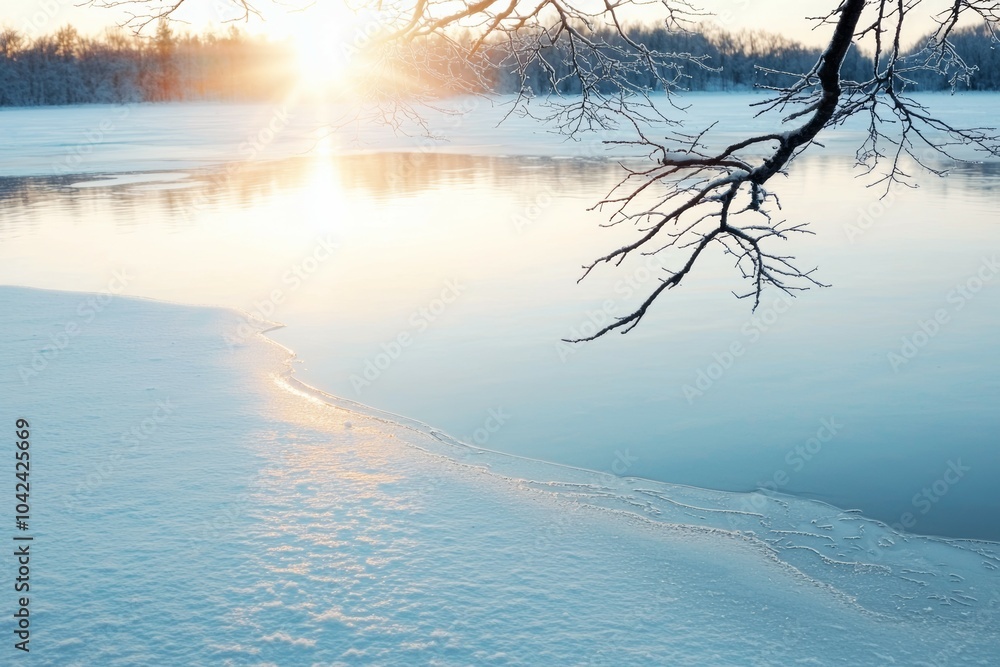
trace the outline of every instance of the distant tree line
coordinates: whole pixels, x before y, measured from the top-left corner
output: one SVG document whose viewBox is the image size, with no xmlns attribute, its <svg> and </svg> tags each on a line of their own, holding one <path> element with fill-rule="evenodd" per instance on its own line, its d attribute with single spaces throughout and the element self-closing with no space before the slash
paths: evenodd
<svg viewBox="0 0 1000 667">
<path fill-rule="evenodd" d="M 995 47 L 1000 47 L 987 26 L 983 24 L 976 26 L 970 26 L 953 32 L 949 40 L 966 65 L 977 68 L 975 74 L 966 81 L 960 80 L 954 83 L 957 90 L 994 91 L 1000 90 L 1000 51 Z M 913 79 L 919 90 L 945 90 L 950 88 L 951 84 L 948 78 L 925 71 L 916 71 L 906 76 Z M 911 67 L 920 63 L 922 58 L 911 54 L 905 64 Z"/>
<path fill-rule="evenodd" d="M 194 100 L 228 100 L 270 98 L 289 86 L 288 72 L 294 65 L 294 56 L 287 46 L 248 36 L 234 29 L 222 35 L 177 35 L 165 21 L 160 24 L 152 37 L 142 38 L 120 30 L 110 30 L 99 37 L 82 36 L 70 25 L 32 40 L 14 29 L 0 29 L 0 106 L 25 106 Z"/>
<path fill-rule="evenodd" d="M 140 37 L 114 29 L 98 37 L 86 37 L 67 25 L 53 34 L 31 39 L 14 29 L 0 29 L 0 106 L 22 106 L 198 100 L 268 100 L 288 92 L 294 81 L 295 55 L 290 45 L 247 35 L 233 28 L 222 35 L 178 34 L 164 21 L 150 37 Z M 652 26 L 632 36 L 656 51 L 705 55 L 704 67 L 688 65 L 676 74 L 679 85 L 689 90 L 706 91 L 749 90 L 757 85 L 783 84 L 781 72 L 807 72 L 820 57 L 821 49 L 808 47 L 776 34 L 757 31 L 730 32 L 719 30 L 679 33 Z M 576 93 L 579 83 L 558 70 L 566 67 L 567 42 L 560 40 L 549 46 L 552 58 L 518 65 L 505 56 L 501 46 L 489 51 L 491 79 L 486 85 L 495 92 L 506 93 L 521 90 L 522 78 L 533 93 Z M 910 74 L 911 90 L 944 90 L 954 85 L 958 89 L 1000 91 L 1000 56 L 986 27 L 970 27 L 955 31 L 950 39 L 966 63 L 979 69 L 967 83 L 917 71 Z M 843 79 L 866 80 L 872 68 L 871 59 L 858 49 L 852 49 L 843 65 Z M 627 75 L 630 84 L 655 91 L 658 77 L 637 67 Z M 611 45 L 621 37 L 614 31 L 595 34 Z"/>
<path fill-rule="evenodd" d="M 760 31 L 731 32 L 720 30 L 701 32 L 674 32 L 652 26 L 634 32 L 631 36 L 651 49 L 664 53 L 693 54 L 704 56 L 703 67 L 688 65 L 681 71 L 656 73 L 638 67 L 628 73 L 628 83 L 647 90 L 657 90 L 662 80 L 675 80 L 682 89 L 701 91 L 734 91 L 751 89 L 758 84 L 764 85 L 788 83 L 778 72 L 807 72 L 817 61 L 822 49 L 808 47 L 777 34 Z M 517 92 L 519 83 L 518 78 L 522 74 L 527 85 L 535 95 L 557 91 L 567 94 L 580 93 L 580 80 L 568 77 L 570 57 L 567 40 L 561 40 L 549 48 L 555 52 L 543 62 L 533 62 L 526 67 L 517 68 L 505 59 L 498 59 L 497 89 L 502 92 Z M 871 61 L 855 49 L 850 52 L 843 69 L 845 78 L 866 79 L 871 69 Z M 596 34 L 613 49 L 623 39 L 618 32 L 609 29 Z"/>
<path fill-rule="evenodd" d="M 672 32 L 653 26 L 633 33 L 634 39 L 659 52 L 706 55 L 703 68 L 687 65 L 677 80 L 682 88 L 699 91 L 734 91 L 787 84 L 791 81 L 783 72 L 797 74 L 808 71 L 819 59 L 823 49 L 806 46 L 777 34 L 764 31 L 739 31 Z M 949 39 L 966 64 L 978 70 L 969 80 L 953 80 L 920 66 L 927 57 L 935 58 L 935 54 L 920 54 L 922 45 L 931 40 L 928 35 L 906 54 L 903 61 L 914 70 L 907 73 L 909 92 L 954 90 L 1000 91 L 1000 48 L 986 25 L 956 29 Z M 526 67 L 516 67 L 502 57 L 497 59 L 496 89 L 500 92 L 517 92 L 522 75 L 526 85 L 536 94 L 558 92 L 570 94 L 579 92 L 579 80 L 568 76 L 570 58 L 566 41 L 561 40 L 549 48 L 560 52 L 558 57 L 546 58 L 546 62 L 532 62 Z M 855 47 L 846 55 L 841 72 L 844 80 L 864 81 L 870 78 L 873 67 L 872 58 Z M 660 77 L 637 68 L 628 74 L 629 83 L 654 91 Z M 613 48 L 622 38 L 615 30 L 598 31 L 597 35 Z"/>
</svg>

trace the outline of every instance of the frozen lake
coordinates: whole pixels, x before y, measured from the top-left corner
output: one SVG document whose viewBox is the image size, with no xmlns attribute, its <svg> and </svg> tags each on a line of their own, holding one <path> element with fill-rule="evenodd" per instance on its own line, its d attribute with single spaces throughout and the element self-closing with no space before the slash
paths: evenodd
<svg viewBox="0 0 1000 667">
<path fill-rule="evenodd" d="M 924 534 L 1000 540 L 998 366 L 998 164 L 957 166 L 948 178 L 922 177 L 920 190 L 900 192 L 882 203 L 850 169 L 852 128 L 796 163 L 780 186 L 786 218 L 810 221 L 817 236 L 796 240 L 790 249 L 832 286 L 786 302 L 769 293 L 755 315 L 728 291 L 741 288 L 722 258 L 711 258 L 680 288 L 665 296 L 634 332 L 571 348 L 558 343 L 610 313 L 623 313 L 655 278 L 641 263 L 599 271 L 578 286 L 581 265 L 628 239 L 630 230 L 599 228 L 606 216 L 585 211 L 619 179 L 619 168 L 596 143 L 561 143 L 520 121 L 496 131 L 489 121 L 497 112 L 478 108 L 463 121 L 441 121 L 452 142 L 428 151 L 420 141 L 374 137 L 316 141 L 321 114 L 307 110 L 189 105 L 158 107 L 10 110 L 0 112 L 9 129 L 0 166 L 0 283 L 88 292 L 121 286 L 121 293 L 184 303 L 231 306 L 286 325 L 269 335 L 298 353 L 297 377 L 327 392 L 430 424 L 464 441 L 499 451 L 621 475 L 728 491 L 767 489 L 813 498 Z M 692 96 L 694 116 L 744 118 L 748 96 Z M 970 124 L 996 115 L 997 95 L 934 100 Z M 244 327 L 235 326 L 218 342 L 220 353 L 235 354 L 245 343 Z M 375 144 L 378 154 L 354 151 Z"/>
</svg>

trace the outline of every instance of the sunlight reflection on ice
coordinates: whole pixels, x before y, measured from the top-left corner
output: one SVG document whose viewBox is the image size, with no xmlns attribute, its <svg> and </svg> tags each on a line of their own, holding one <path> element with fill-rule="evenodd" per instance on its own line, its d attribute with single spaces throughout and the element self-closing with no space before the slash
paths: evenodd
<svg viewBox="0 0 1000 667">
<path fill-rule="evenodd" d="M 994 448 L 996 385 L 987 375 L 999 350 L 990 344 L 999 292 L 984 289 L 902 373 L 892 373 L 885 355 L 946 302 L 949 291 L 982 263 L 985 250 L 1000 244 L 990 202 L 1000 178 L 995 164 L 964 165 L 885 206 L 849 172 L 850 157 L 833 152 L 799 160 L 783 187 L 784 216 L 812 220 L 818 236 L 791 241 L 787 250 L 820 267 L 820 277 L 835 287 L 804 294 L 777 320 L 752 326 L 753 317 L 772 318 L 770 295 L 757 315 L 728 295 L 740 287 L 725 257 L 708 257 L 689 284 L 671 293 L 633 334 L 577 348 L 563 364 L 554 347 L 610 298 L 621 312 L 642 293 L 621 282 L 641 268 L 641 260 L 594 274 L 577 286 L 580 265 L 632 236 L 629 229 L 600 229 L 604 214 L 584 211 L 621 173 L 614 163 L 596 160 L 520 159 L 421 152 L 339 155 L 327 141 L 328 154 L 228 169 L 185 172 L 192 188 L 146 192 L 127 184 L 83 190 L 63 187 L 72 179 L 6 179 L 0 184 L 2 257 L 0 280 L 63 289 L 103 290 L 114 272 L 126 267 L 133 278 L 125 292 L 181 302 L 236 306 L 255 318 L 285 323 L 271 335 L 297 351 L 301 377 L 332 392 L 426 421 L 470 442 L 492 408 L 514 416 L 488 440 L 490 448 L 607 471 L 626 452 L 633 461 L 629 474 L 713 488 L 750 490 L 789 470 L 788 454 L 811 437 L 824 417 L 849 424 L 815 461 L 790 475 L 781 490 L 858 508 L 893 524 L 913 509 L 911 498 L 957 459 L 976 470 L 919 520 L 916 533 L 995 536 L 978 516 L 997 502 L 988 481 L 998 473 Z M 735 341 L 749 350 L 700 400 L 688 405 L 681 393 Z M 404 354 L 359 394 L 351 379 L 402 332 L 414 338 Z M 433 322 L 418 315 L 450 279 L 463 286 L 463 297 Z M 874 212 L 857 237 L 845 230 Z"/>
</svg>

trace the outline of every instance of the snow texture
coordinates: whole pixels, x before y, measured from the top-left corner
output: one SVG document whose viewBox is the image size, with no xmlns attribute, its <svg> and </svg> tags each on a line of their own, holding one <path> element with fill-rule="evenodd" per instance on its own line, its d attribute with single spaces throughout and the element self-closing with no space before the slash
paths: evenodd
<svg viewBox="0 0 1000 667">
<path fill-rule="evenodd" d="M 32 652 L 23 664 L 54 665 L 580 665 L 992 665 L 1000 653 L 1000 544 L 901 536 L 857 513 L 790 497 L 723 493 L 605 475 L 497 454 L 456 443 L 419 423 L 363 410 L 304 386 L 290 374 L 291 352 L 259 335 L 230 354 L 220 334 L 238 322 L 240 313 L 142 300 L 0 287 L 3 423 L 29 419 L 33 436 Z"/>
</svg>

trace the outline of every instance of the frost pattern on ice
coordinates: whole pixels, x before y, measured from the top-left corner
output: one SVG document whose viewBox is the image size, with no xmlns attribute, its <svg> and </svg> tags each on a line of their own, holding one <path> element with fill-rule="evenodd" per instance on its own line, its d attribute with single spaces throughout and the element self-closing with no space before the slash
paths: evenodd
<svg viewBox="0 0 1000 667">
<path fill-rule="evenodd" d="M 90 319 L 79 314 L 85 295 L 0 287 L 1 421 L 29 417 L 39 452 L 37 538 L 45 547 L 34 604 L 34 664 L 335 665 L 669 665 L 908 664 L 990 665 L 1000 652 L 996 545 L 900 536 L 854 512 L 787 497 L 765 496 L 756 503 L 742 495 L 620 478 L 472 449 L 420 424 L 331 399 L 294 381 L 288 373 L 289 351 L 258 337 L 230 349 L 221 338 L 241 317 L 233 312 L 117 298 Z M 79 327 L 57 353 L 45 352 L 72 321 Z M 151 411 L 166 400 L 172 408 L 168 419 L 149 422 Z"/>
<path fill-rule="evenodd" d="M 550 495 L 556 500 L 631 515 L 662 527 L 723 533 L 751 541 L 816 584 L 830 587 L 867 611 L 889 616 L 952 622 L 968 621 L 985 629 L 1000 624 L 1000 578 L 992 574 L 1000 564 L 1000 545 L 990 542 L 900 534 L 882 522 L 863 516 L 859 510 L 843 510 L 821 502 L 765 491 L 750 493 L 724 492 L 588 471 L 525 459 L 468 445 L 423 423 L 329 395 L 289 378 L 288 382 L 306 394 L 434 436 L 411 444 L 456 462 L 500 476 L 523 489 Z"/>
</svg>

